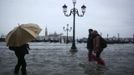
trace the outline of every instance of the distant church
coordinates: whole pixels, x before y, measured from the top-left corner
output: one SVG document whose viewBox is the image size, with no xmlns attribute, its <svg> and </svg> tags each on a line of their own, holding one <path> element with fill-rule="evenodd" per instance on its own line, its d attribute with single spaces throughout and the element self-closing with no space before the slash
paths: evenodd
<svg viewBox="0 0 134 75">
<path fill-rule="evenodd" d="M 44 42 L 42 41 L 47 42 L 55 42 L 66 43 L 67 41 L 67 36 L 63 36 L 63 34 L 61 33 L 59 34 L 55 32 L 50 34 L 48 34 L 48 30 L 46 26 L 45 31 L 45 32 L 44 36 L 39 36 L 38 35 L 37 40 L 40 41 Z M 68 42 L 71 42 L 73 38 L 71 37 L 73 36 L 68 36 Z"/>
<path fill-rule="evenodd" d="M 46 26 L 45 30 L 45 34 L 44 41 L 47 42 L 62 42 L 62 34 L 58 34 L 55 32 L 52 34 L 48 34 L 48 30 Z"/>
<path fill-rule="evenodd" d="M 51 34 L 48 34 L 48 30 L 46 26 L 45 30 L 45 34 L 44 39 L 45 42 L 59 42 L 63 43 L 64 42 L 65 43 L 67 38 L 67 36 L 63 36 L 63 34 L 61 33 L 59 34 L 55 32 Z M 72 41 L 72 37 L 70 36 L 68 37 L 69 39 L 67 40 Z"/>
</svg>

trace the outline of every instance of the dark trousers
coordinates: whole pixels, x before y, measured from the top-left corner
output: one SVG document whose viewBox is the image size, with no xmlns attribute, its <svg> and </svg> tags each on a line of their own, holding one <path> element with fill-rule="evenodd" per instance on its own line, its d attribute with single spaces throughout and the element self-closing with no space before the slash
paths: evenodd
<svg viewBox="0 0 134 75">
<path fill-rule="evenodd" d="M 99 64 L 105 66 L 105 62 L 104 61 L 100 56 L 103 50 L 104 49 L 100 49 L 100 50 L 96 52 L 96 58 L 97 64 Z"/>
<path fill-rule="evenodd" d="M 26 54 L 22 54 L 15 52 L 16 55 L 18 60 L 17 64 L 16 64 L 14 72 L 17 73 L 18 73 L 20 68 L 21 66 L 22 75 L 26 75 L 26 62 L 24 57 L 25 55 Z"/>
<path fill-rule="evenodd" d="M 92 53 L 93 49 L 88 49 L 89 53 L 88 51 L 88 61 L 91 61 L 92 59 Z"/>
<path fill-rule="evenodd" d="M 94 57 L 93 53 L 93 49 L 90 49 L 88 53 L 88 60 L 91 61 L 97 59 L 95 60 L 100 59 L 100 56 L 103 50 L 104 49 L 101 49 L 95 53 L 96 55 Z"/>
<path fill-rule="evenodd" d="M 98 58 L 99 59 L 101 54 L 103 50 L 104 49 L 100 49 L 100 50 L 96 52 L 96 58 Z"/>
</svg>

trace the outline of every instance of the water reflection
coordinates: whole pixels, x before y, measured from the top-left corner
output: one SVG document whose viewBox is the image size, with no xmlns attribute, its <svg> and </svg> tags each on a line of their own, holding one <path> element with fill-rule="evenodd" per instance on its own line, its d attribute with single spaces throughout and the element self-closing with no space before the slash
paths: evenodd
<svg viewBox="0 0 134 75">
<path fill-rule="evenodd" d="M 78 46 L 78 52 L 74 53 L 74 54 L 69 52 L 70 48 L 71 45 L 69 43 L 69 46 L 66 46 L 66 44 L 60 44 L 44 43 L 40 42 L 42 43 L 30 43 L 31 48 L 30 53 L 30 54 L 26 56 L 27 64 L 28 64 L 27 68 L 28 72 L 28 75 L 44 75 L 45 72 L 45 75 L 134 75 L 134 63 L 133 65 L 134 59 L 134 44 L 112 44 L 108 45 L 108 49 L 107 47 L 102 54 L 102 57 L 105 59 L 107 67 L 98 65 L 97 66 L 95 62 L 88 63 L 87 54 L 88 52 L 86 48 L 86 44 L 77 44 Z M 14 65 L 16 64 L 16 59 L 14 53 L 7 48 L 5 43 L 0 43 L 0 75 L 13 75 L 12 73 L 14 69 Z"/>
<path fill-rule="evenodd" d="M 81 63 L 78 65 L 84 69 L 84 73 L 88 75 L 103 75 L 106 71 L 107 70 L 108 70 L 106 66 L 99 65 L 94 62 L 89 62 L 91 63 Z"/>
</svg>

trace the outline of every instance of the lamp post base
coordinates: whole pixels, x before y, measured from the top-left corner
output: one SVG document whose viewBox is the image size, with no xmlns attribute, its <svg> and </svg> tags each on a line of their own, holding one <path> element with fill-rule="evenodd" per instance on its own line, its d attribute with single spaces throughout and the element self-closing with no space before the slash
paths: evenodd
<svg viewBox="0 0 134 75">
<path fill-rule="evenodd" d="M 77 52 L 78 51 L 76 47 L 74 46 L 72 46 L 70 50 L 70 52 Z"/>
</svg>

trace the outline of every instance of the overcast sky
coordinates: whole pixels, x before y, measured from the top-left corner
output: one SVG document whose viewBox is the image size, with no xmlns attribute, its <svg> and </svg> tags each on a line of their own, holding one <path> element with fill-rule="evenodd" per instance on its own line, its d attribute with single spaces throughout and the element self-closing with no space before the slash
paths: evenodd
<svg viewBox="0 0 134 75">
<path fill-rule="evenodd" d="M 62 7 L 65 3 L 68 7 L 68 14 L 73 5 L 72 2 L 72 0 L 0 0 L 0 35 L 2 34 L 6 34 L 18 24 L 29 23 L 35 23 L 39 25 L 42 29 L 40 35 L 44 35 L 45 33 L 45 27 L 49 28 L 48 29 L 48 33 L 54 33 L 54 32 L 66 34 L 63 30 L 63 26 L 66 26 L 66 24 L 69 24 L 69 26 L 73 26 L 72 23 L 73 18 L 72 15 L 69 17 L 64 16 Z M 87 37 L 88 35 L 88 29 L 91 28 L 95 29 L 105 37 L 106 37 L 107 34 L 109 34 L 109 37 L 116 36 L 117 36 L 117 33 L 119 33 L 121 37 L 132 37 L 134 33 L 134 0 L 77 0 L 76 7 L 79 11 L 79 13 L 81 13 L 81 9 L 80 9 L 83 4 L 86 5 L 87 8 L 84 17 L 80 17 L 76 16 L 76 38 Z M 72 35 L 72 32 L 70 32 L 69 35 Z"/>
</svg>

